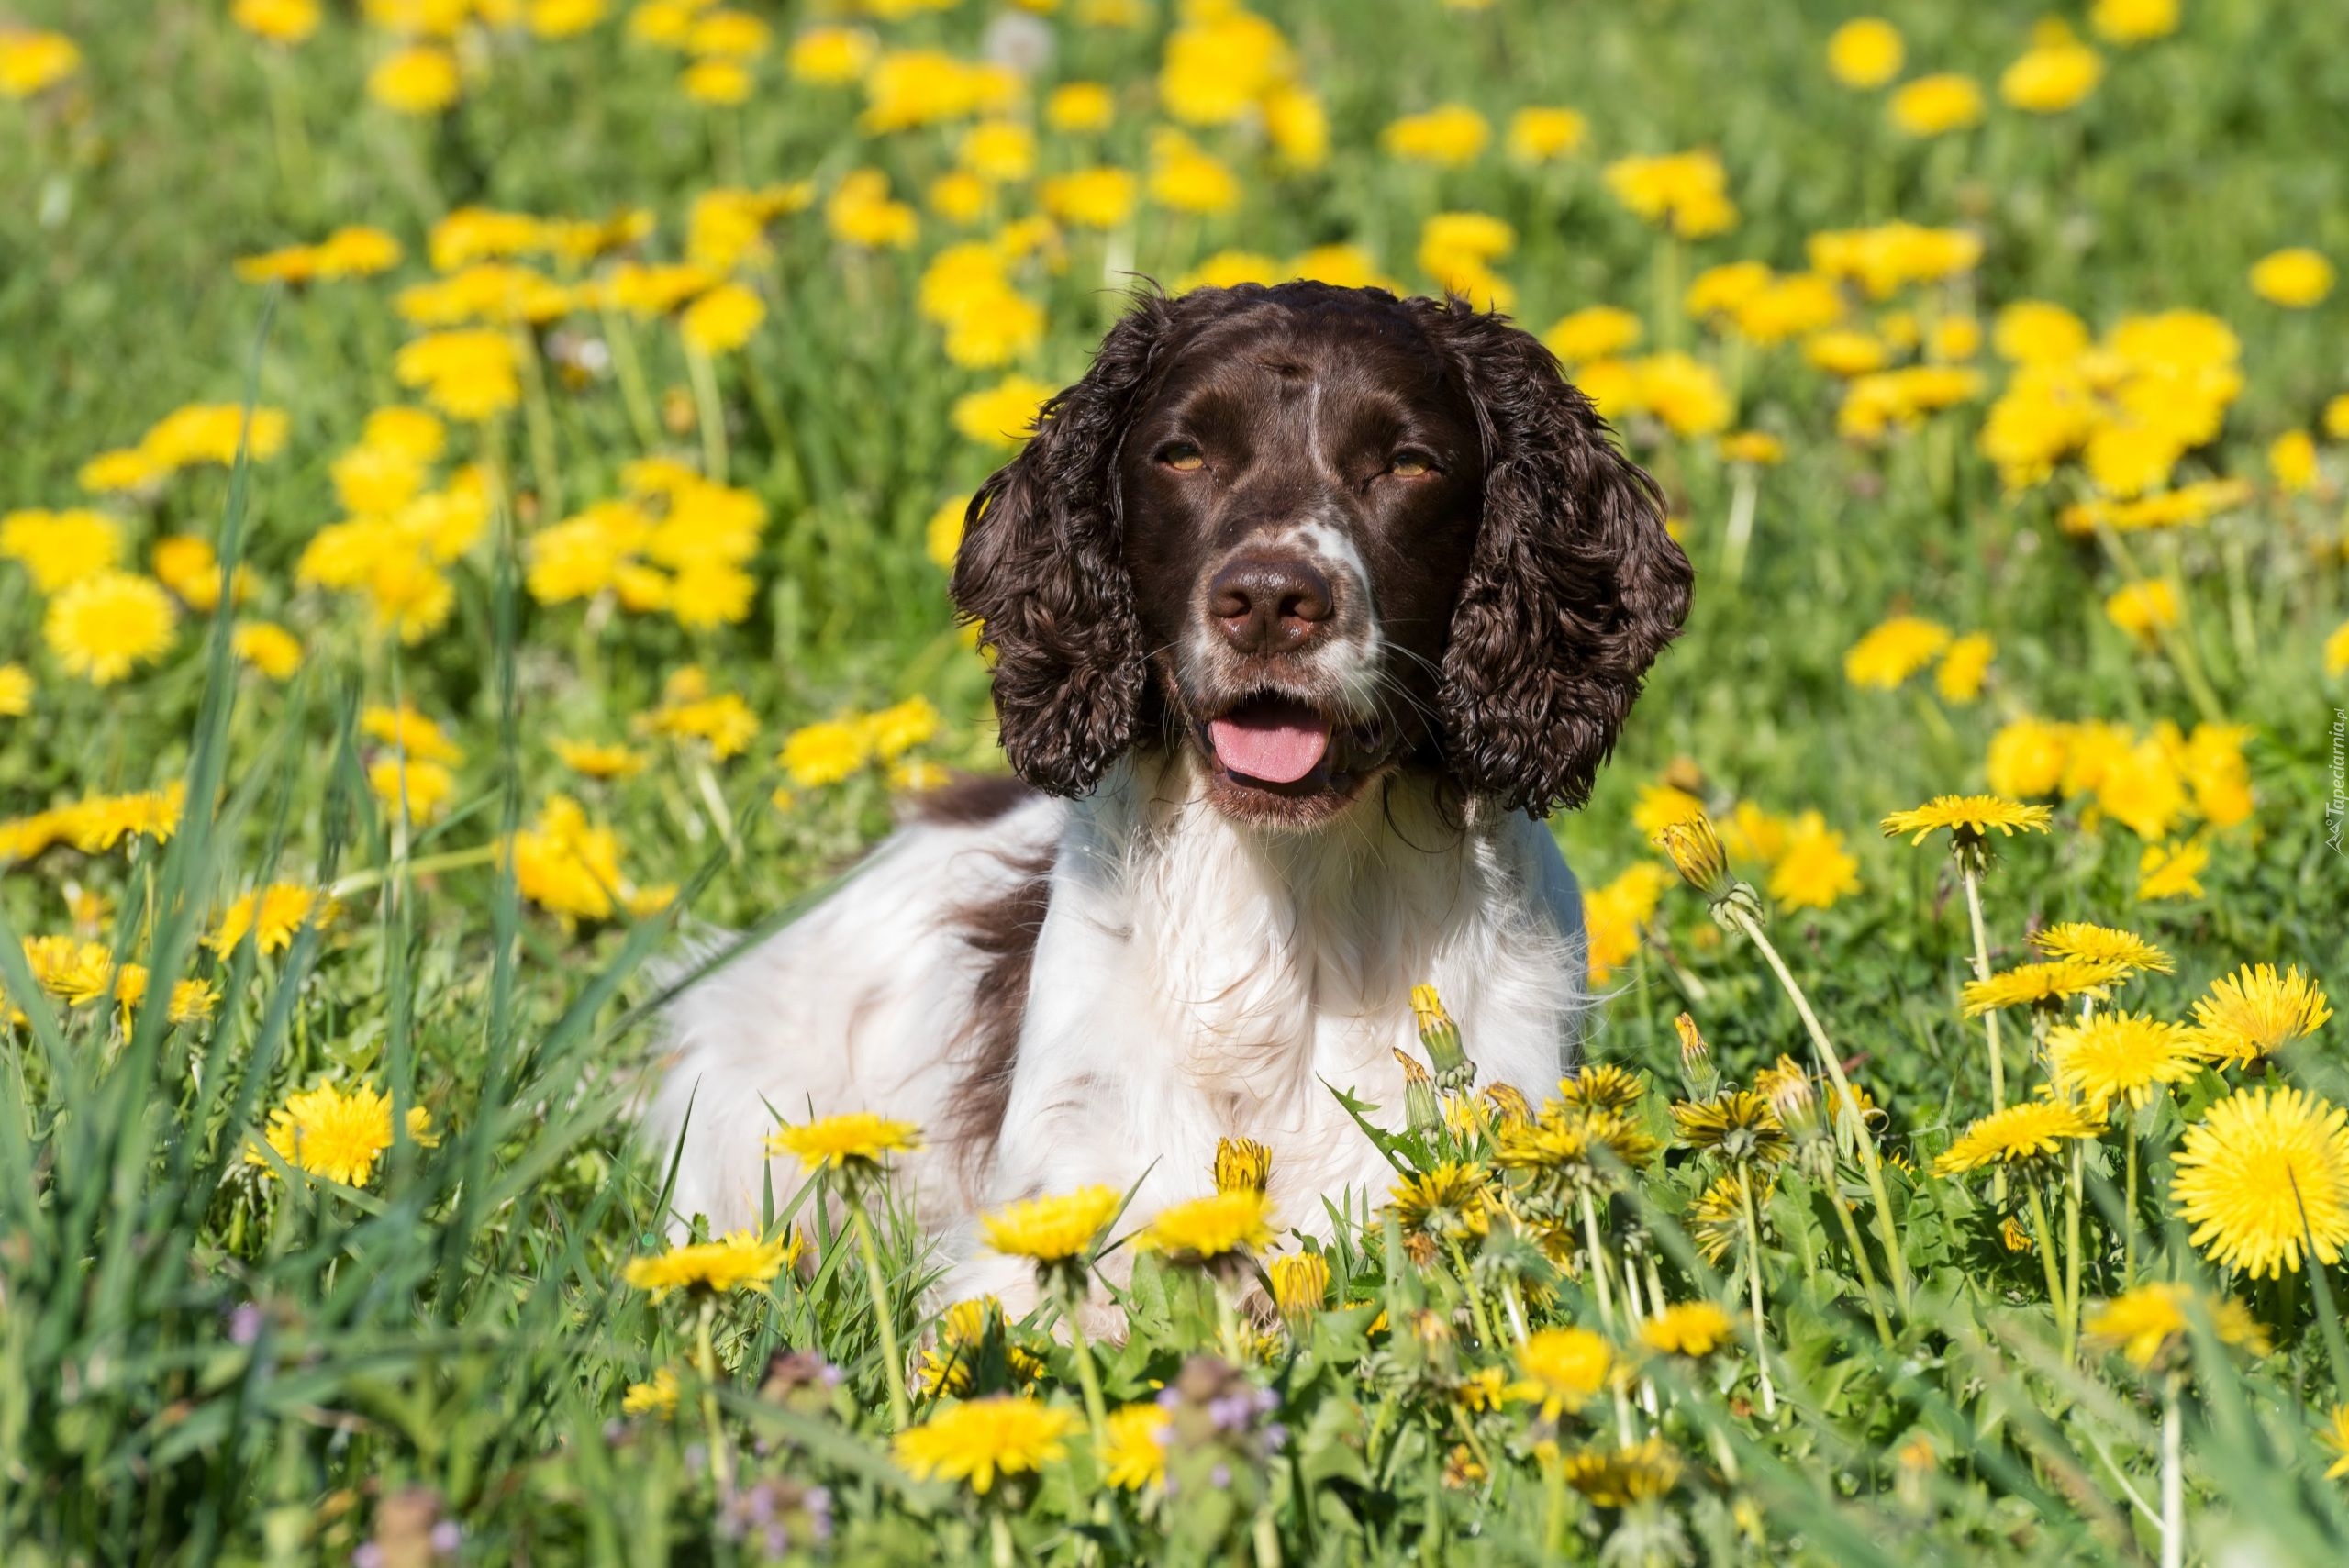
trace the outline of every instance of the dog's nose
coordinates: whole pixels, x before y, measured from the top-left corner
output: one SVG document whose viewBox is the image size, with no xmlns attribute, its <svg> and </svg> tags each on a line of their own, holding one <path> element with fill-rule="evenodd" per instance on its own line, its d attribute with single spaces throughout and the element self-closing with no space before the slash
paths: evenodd
<svg viewBox="0 0 2349 1568">
<path fill-rule="evenodd" d="M 1298 558 L 1252 558 L 1233 562 L 1218 572 L 1208 586 L 1208 611 L 1229 643 L 1241 653 L 1264 654 L 1292 651 L 1308 644 L 1322 632 L 1333 615 L 1332 595 L 1328 578 L 1309 562 Z"/>
</svg>

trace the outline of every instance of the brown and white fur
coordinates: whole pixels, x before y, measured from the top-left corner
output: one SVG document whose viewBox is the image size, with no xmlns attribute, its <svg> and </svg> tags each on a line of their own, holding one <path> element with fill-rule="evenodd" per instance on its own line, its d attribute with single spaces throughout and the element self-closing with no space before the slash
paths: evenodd
<svg viewBox="0 0 2349 1568">
<path fill-rule="evenodd" d="M 1685 615 L 1691 573 L 1662 527 L 1653 492 L 1539 344 L 1496 316 L 1377 292 L 1290 284 L 1144 298 L 1110 334 L 1087 377 L 1050 404 L 1032 441 L 973 502 L 953 588 L 994 650 L 1002 740 L 1019 778 L 957 785 L 923 806 L 849 884 L 784 932 L 745 951 L 678 998 L 651 1135 L 682 1144 L 674 1211 L 726 1227 L 755 1218 L 765 1176 L 760 1141 L 776 1119 L 865 1108 L 922 1124 L 930 1144 L 904 1166 L 918 1213 L 954 1260 L 946 1290 L 1026 1299 L 1028 1270 L 975 1244 L 975 1214 L 1007 1202 L 1095 1183 L 1137 1190 L 1129 1222 L 1206 1191 L 1218 1137 L 1250 1136 L 1275 1150 L 1272 1197 L 1284 1224 L 1326 1229 L 1323 1203 L 1376 1202 L 1389 1171 L 1332 1090 L 1400 1112 L 1414 984 L 1438 987 L 1486 1083 L 1510 1082 L 1538 1098 L 1575 1058 L 1585 990 L 1579 895 L 1541 814 L 1583 801 L 1650 664 Z"/>
</svg>

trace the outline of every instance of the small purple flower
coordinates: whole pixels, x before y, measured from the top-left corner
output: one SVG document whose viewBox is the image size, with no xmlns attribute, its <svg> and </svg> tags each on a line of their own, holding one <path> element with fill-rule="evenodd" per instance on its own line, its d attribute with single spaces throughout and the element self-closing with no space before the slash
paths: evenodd
<svg viewBox="0 0 2349 1568">
<path fill-rule="evenodd" d="M 372 1540 L 363 1543 L 354 1551 L 351 1561 L 353 1568 L 382 1568 L 384 1561 L 384 1552 L 379 1544 Z"/>
<path fill-rule="evenodd" d="M 1228 1487 L 1231 1481 L 1231 1473 L 1229 1466 L 1219 1462 L 1211 1472 L 1209 1478 L 1211 1486 L 1219 1490 Z"/>
<path fill-rule="evenodd" d="M 461 1527 L 453 1520 L 444 1518 L 434 1525 L 429 1537 L 433 1551 L 441 1556 L 452 1555 L 462 1542 Z"/>
<path fill-rule="evenodd" d="M 227 1332 L 231 1342 L 239 1346 L 250 1346 L 257 1340 L 263 1324 L 263 1313 L 258 1304 L 249 1301 L 237 1306 L 230 1314 Z"/>
</svg>

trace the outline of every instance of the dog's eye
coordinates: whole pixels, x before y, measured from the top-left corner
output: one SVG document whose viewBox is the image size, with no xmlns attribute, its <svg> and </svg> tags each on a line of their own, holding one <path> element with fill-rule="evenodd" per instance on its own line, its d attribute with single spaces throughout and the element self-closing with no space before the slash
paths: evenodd
<svg viewBox="0 0 2349 1568">
<path fill-rule="evenodd" d="M 1190 473 L 1204 467 L 1204 457 L 1198 448 L 1189 442 L 1174 442 L 1162 449 L 1158 455 L 1158 461 L 1164 465 L 1178 472 Z"/>
<path fill-rule="evenodd" d="M 1387 471 L 1392 476 L 1415 479 L 1436 472 L 1435 461 L 1429 454 L 1415 450 L 1408 450 L 1397 454 L 1391 461 Z"/>
</svg>

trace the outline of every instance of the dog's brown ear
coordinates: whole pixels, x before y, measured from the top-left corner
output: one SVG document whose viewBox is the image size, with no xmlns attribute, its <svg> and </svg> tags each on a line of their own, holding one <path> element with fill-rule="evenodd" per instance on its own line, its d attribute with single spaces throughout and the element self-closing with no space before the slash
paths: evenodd
<svg viewBox="0 0 2349 1568">
<path fill-rule="evenodd" d="M 1687 611 L 1693 577 L 1689 562 L 1664 528 L 1660 495 L 1650 477 L 1616 450 L 1605 423 L 1539 341 L 1501 317 L 1453 302 L 1418 302 L 1423 327 L 1449 357 L 1475 405 L 1486 459 L 1484 509 L 1478 540 L 1455 612 L 1439 687 L 1447 759 L 1470 791 L 1537 814 L 1583 805 L 1655 657 L 1677 633 Z"/>
<path fill-rule="evenodd" d="M 1145 646 L 1122 553 L 1117 462 L 1121 439 L 1174 324 L 1174 306 L 1163 298 L 1146 295 L 1108 335 L 1085 377 L 1046 403 L 1026 449 L 982 484 L 968 509 L 951 589 L 961 616 L 980 625 L 982 644 L 995 652 L 994 694 L 1003 746 L 1015 771 L 1038 789 L 1063 795 L 1084 794 L 1131 742 L 1146 690 Z"/>
</svg>

